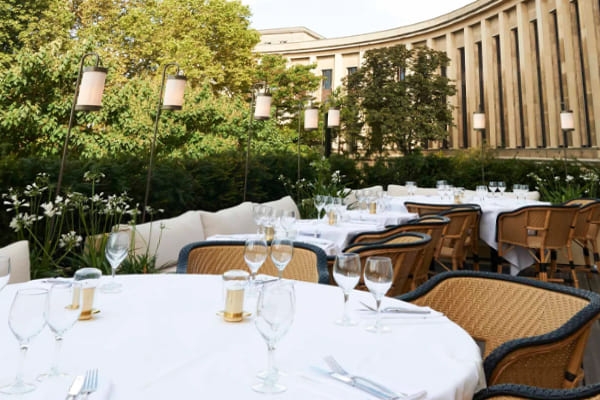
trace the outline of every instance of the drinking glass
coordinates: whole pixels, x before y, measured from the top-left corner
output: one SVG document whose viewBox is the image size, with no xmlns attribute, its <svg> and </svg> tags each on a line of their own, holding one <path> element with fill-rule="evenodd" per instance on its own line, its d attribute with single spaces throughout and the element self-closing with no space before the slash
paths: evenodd
<svg viewBox="0 0 600 400">
<path fill-rule="evenodd" d="M 291 260 L 293 255 L 293 242 L 288 239 L 276 239 L 271 242 L 271 258 L 278 270 L 278 278 L 282 280 L 283 271 Z"/>
<path fill-rule="evenodd" d="M 105 247 L 105 255 L 111 266 L 112 272 L 112 281 L 101 286 L 101 291 L 107 293 L 117 293 L 121 291 L 122 285 L 116 281 L 115 275 L 117 269 L 123 260 L 127 257 L 129 244 L 129 236 L 128 232 L 122 231 L 118 231 L 110 234 Z"/>
<path fill-rule="evenodd" d="M 500 197 L 503 197 L 504 193 L 506 190 L 506 186 L 505 182 L 501 181 L 500 181 L 498 182 L 497 183 L 497 188 L 500 192 Z"/>
<path fill-rule="evenodd" d="M 11 267 L 10 266 L 10 258 L 6 256 L 0 256 L 0 292 L 7 285 L 10 278 Z"/>
<path fill-rule="evenodd" d="M 321 213 L 324 207 L 325 203 L 325 197 L 327 196 L 319 195 L 315 195 L 314 199 L 313 199 L 315 207 L 316 208 L 318 213 L 317 216 L 317 220 L 320 220 L 321 216 Z"/>
<path fill-rule="evenodd" d="M 445 180 L 438 180 L 436 183 L 436 188 L 438 192 L 439 197 L 443 199 L 444 197 L 445 190 L 447 185 L 447 181 Z"/>
<path fill-rule="evenodd" d="M 274 233 L 274 229 L 276 218 L 276 214 L 274 209 L 268 206 L 262 206 L 261 210 L 262 218 L 262 224 L 264 228 L 265 238 L 268 241 L 273 239 Z"/>
<path fill-rule="evenodd" d="M 362 213 L 365 208 L 366 210 L 365 199 L 365 191 L 363 190 L 356 190 L 356 195 L 358 206 L 359 213 Z"/>
<path fill-rule="evenodd" d="M 499 184 L 495 181 L 490 181 L 488 185 L 489 189 L 489 190 L 491 193 L 491 195 L 490 195 L 492 198 L 495 197 L 496 192 L 498 185 Z"/>
<path fill-rule="evenodd" d="M 295 210 L 282 210 L 280 216 L 280 223 L 283 228 L 286 232 L 287 233 L 294 228 L 297 219 Z"/>
<path fill-rule="evenodd" d="M 478 196 L 480 201 L 484 201 L 487 195 L 488 191 L 488 190 L 487 186 L 483 185 L 479 185 L 477 186 L 476 187 L 476 192 Z"/>
<path fill-rule="evenodd" d="M 416 182 L 412 181 L 407 181 L 405 184 L 407 191 L 409 196 L 414 196 L 416 192 L 417 187 Z"/>
<path fill-rule="evenodd" d="M 348 312 L 348 302 L 350 294 L 357 284 L 360 278 L 361 268 L 360 258 L 358 254 L 352 253 L 343 253 L 336 256 L 333 271 L 333 277 L 338 286 L 342 289 L 344 297 L 344 312 L 342 318 L 336 321 L 337 325 L 348 326 L 352 326 L 358 324 L 350 316 Z"/>
<path fill-rule="evenodd" d="M 261 207 L 264 207 L 263 206 L 259 204 L 255 204 L 252 208 L 253 216 L 254 221 L 257 226 L 257 234 L 262 234 L 262 220 Z"/>
<path fill-rule="evenodd" d="M 278 281 L 273 283 L 264 284 L 258 298 L 255 325 L 258 331 L 266 342 L 268 351 L 268 364 L 267 371 L 261 382 L 252 386 L 252 389 L 261 393 L 279 393 L 288 389 L 283 385 L 278 383 L 279 373 L 275 363 L 275 353 L 276 345 L 285 335 L 291 326 L 294 318 L 295 308 L 295 299 L 294 286 L 289 282 Z"/>
<path fill-rule="evenodd" d="M 390 331 L 389 327 L 382 325 L 380 317 L 380 306 L 383 298 L 392 285 L 393 271 L 391 259 L 387 257 L 369 257 L 365 263 L 364 279 L 366 286 L 375 298 L 377 311 L 375 323 L 374 325 L 367 328 L 368 331 L 378 333 L 388 332 Z"/>
<path fill-rule="evenodd" d="M 529 186 L 525 184 L 522 184 L 521 186 L 521 190 L 522 200 L 525 201 L 527 200 L 527 195 L 529 191 Z"/>
<path fill-rule="evenodd" d="M 263 239 L 250 239 L 245 242 L 244 259 L 247 265 L 251 272 L 251 278 L 250 284 L 254 286 L 256 277 L 256 273 L 266 260 L 268 253 L 268 247 L 267 242 Z"/>
<path fill-rule="evenodd" d="M 65 282 L 53 284 L 48 293 L 44 315 L 46 323 L 55 337 L 55 348 L 53 361 L 49 371 L 37 377 L 39 381 L 48 378 L 63 377 L 67 377 L 70 375 L 59 370 L 59 357 L 64 335 L 75 323 L 79 319 L 82 308 L 82 300 L 80 302 L 81 284 L 75 282 L 73 283 Z"/>
<path fill-rule="evenodd" d="M 9 394 L 21 394 L 31 392 L 37 387 L 32 383 L 25 382 L 23 376 L 25 358 L 31 339 L 38 335 L 45 325 L 44 312 L 48 291 L 44 289 L 34 288 L 17 290 L 9 312 L 8 325 L 19 343 L 21 356 L 17 369 L 16 377 L 13 383 L 7 386 L 0 388 L 0 393 Z"/>
</svg>

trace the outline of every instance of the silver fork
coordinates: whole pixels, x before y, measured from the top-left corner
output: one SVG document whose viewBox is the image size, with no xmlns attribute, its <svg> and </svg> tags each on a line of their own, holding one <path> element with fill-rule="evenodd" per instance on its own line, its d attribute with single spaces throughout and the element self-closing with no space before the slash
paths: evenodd
<svg viewBox="0 0 600 400">
<path fill-rule="evenodd" d="M 381 309 L 381 312 L 395 313 L 416 314 L 429 314 L 432 313 L 428 310 L 411 309 L 407 309 L 399 307 L 386 307 Z M 368 304 L 361 301 L 360 303 L 369 310 L 372 311 L 376 311 L 378 310 L 374 307 L 373 307 Z"/>
<path fill-rule="evenodd" d="M 85 378 L 82 389 L 80 393 L 84 396 L 82 399 L 87 400 L 90 393 L 97 391 L 98 381 L 98 369 L 91 369 L 86 371 Z"/>
<path fill-rule="evenodd" d="M 357 376 L 352 375 L 343 368 L 331 355 L 325 357 L 324 356 L 324 360 L 331 369 L 335 372 L 339 374 L 350 378 L 354 380 L 360 380 L 378 389 L 386 394 L 390 396 L 390 399 L 396 399 L 400 396 L 405 397 L 409 395 L 399 392 L 397 393 L 386 387 L 365 377 Z"/>
</svg>

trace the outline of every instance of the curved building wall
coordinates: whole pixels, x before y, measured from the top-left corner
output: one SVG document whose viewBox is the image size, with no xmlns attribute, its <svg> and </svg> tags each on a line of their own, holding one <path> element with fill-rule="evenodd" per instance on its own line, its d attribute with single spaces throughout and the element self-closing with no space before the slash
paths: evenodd
<svg viewBox="0 0 600 400">
<path fill-rule="evenodd" d="M 421 23 L 384 31 L 332 39 L 316 38 L 299 42 L 281 40 L 277 42 L 264 41 L 255 48 L 257 52 L 283 55 L 292 63 L 317 63 L 317 73 L 331 74 L 331 90 L 341 85 L 343 77 L 361 65 L 365 51 L 373 48 L 402 44 L 409 47 L 426 46 L 447 52 L 452 62 L 443 73 L 455 81 L 457 92 L 449 101 L 454 107 L 454 127 L 450 128 L 448 143 L 429 143 L 428 149 L 480 147 L 482 136 L 471 128 L 472 113 L 483 106 L 486 114 L 486 142 L 504 156 L 541 157 L 560 157 L 563 145 L 563 135 L 560 129 L 561 105 L 575 112 L 575 130 L 568 135 L 569 156 L 585 159 L 597 159 L 600 140 L 600 0 L 479 0 L 453 12 Z M 326 96 L 330 90 L 324 87 L 317 97 Z"/>
</svg>

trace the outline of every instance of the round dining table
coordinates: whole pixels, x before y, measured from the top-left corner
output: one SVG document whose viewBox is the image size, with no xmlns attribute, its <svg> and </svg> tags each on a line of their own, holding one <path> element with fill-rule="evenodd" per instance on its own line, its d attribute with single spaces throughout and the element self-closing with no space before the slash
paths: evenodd
<svg viewBox="0 0 600 400">
<path fill-rule="evenodd" d="M 38 383 L 38 389 L 18 399 L 64 399 L 74 376 L 84 374 L 87 369 L 98 368 L 100 378 L 98 390 L 90 395 L 89 400 L 149 400 L 214 398 L 219 399 L 259 399 L 267 396 L 253 391 L 250 386 L 258 382 L 257 373 L 267 367 L 267 346 L 254 326 L 253 315 L 238 323 L 225 322 L 218 314 L 223 302 L 222 277 L 213 275 L 162 274 L 117 276 L 124 289 L 120 293 L 108 294 L 96 291 L 95 306 L 99 311 L 92 320 L 77 322 L 65 335 L 60 357 L 61 368 L 73 375 L 67 378 L 55 378 Z M 383 314 L 383 320 L 391 329 L 390 333 L 370 333 L 364 327 L 374 322 L 374 313 L 362 310 L 361 301 L 373 305 L 371 293 L 355 291 L 350 296 L 350 308 L 359 325 L 346 327 L 334 323 L 343 313 L 343 294 L 339 287 L 294 281 L 296 304 L 294 321 L 289 331 L 277 344 L 276 363 L 282 373 L 280 380 L 288 389 L 282 394 L 268 396 L 280 399 L 377 399 L 372 395 L 335 380 L 321 372 L 328 369 L 323 357 L 331 355 L 349 372 L 369 378 L 399 393 L 427 392 L 425 399 L 471 399 L 473 393 L 485 386 L 480 351 L 475 342 L 462 328 L 434 310 L 427 314 Z M 0 386 L 14 379 L 19 353 L 18 344 L 7 323 L 10 306 L 16 291 L 28 287 L 51 287 L 46 280 L 6 286 L 0 296 Z M 46 326 L 31 342 L 25 365 L 25 377 L 29 381 L 49 369 L 54 349 L 54 338 Z M 417 307 L 395 299 L 385 298 L 382 306 Z M 245 308 L 252 314 L 253 297 L 248 297 Z"/>
</svg>

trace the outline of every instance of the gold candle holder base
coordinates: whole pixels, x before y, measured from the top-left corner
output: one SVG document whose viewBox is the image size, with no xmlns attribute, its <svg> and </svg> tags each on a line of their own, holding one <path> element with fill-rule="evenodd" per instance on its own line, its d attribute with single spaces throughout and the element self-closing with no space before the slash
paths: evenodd
<svg viewBox="0 0 600 400">
<path fill-rule="evenodd" d="M 369 204 L 369 213 L 372 214 L 376 214 L 377 210 L 377 206 L 376 202 L 373 202 Z"/>
</svg>

